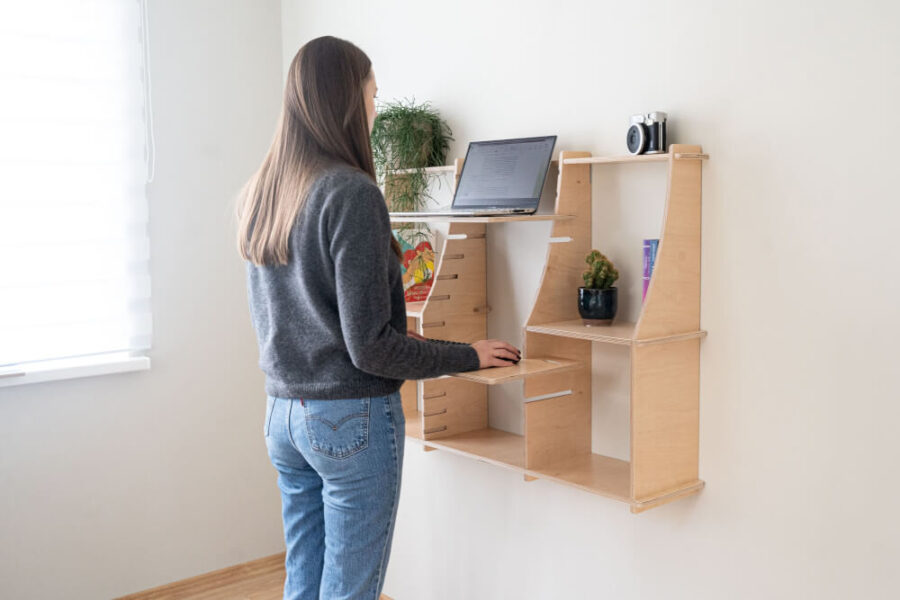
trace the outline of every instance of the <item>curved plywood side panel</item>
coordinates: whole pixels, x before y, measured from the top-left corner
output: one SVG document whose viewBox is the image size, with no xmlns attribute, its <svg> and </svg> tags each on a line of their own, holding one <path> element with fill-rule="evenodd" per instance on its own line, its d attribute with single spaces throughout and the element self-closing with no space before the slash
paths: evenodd
<svg viewBox="0 0 900 600">
<path fill-rule="evenodd" d="M 702 152 L 700 146 L 673 144 L 670 148 L 668 190 L 662 234 L 660 239 L 656 262 L 650 285 L 635 332 L 636 340 L 655 338 L 699 330 L 700 322 L 701 197 L 701 160 L 697 158 L 687 159 L 674 159 L 675 154 L 698 154 Z"/>
<path fill-rule="evenodd" d="M 534 325 L 570 319 L 580 318 L 577 311 L 577 288 L 583 284 L 581 273 L 585 270 L 584 257 L 591 249 L 591 176 L 590 165 L 564 165 L 564 159 L 589 157 L 591 153 L 585 152 L 562 151 L 560 155 L 555 214 L 575 215 L 574 219 L 553 221 L 551 238 L 571 238 L 571 241 L 552 241 L 549 245 L 546 262 L 532 309 L 526 325 Z"/>
<path fill-rule="evenodd" d="M 571 395 L 526 404 L 526 440 L 528 461 L 533 465 L 548 463 L 562 456 L 572 456 L 590 452 L 590 435 L 591 345 L 589 341 L 525 332 L 523 355 L 527 357 L 556 357 L 572 359 L 584 363 L 584 367 L 573 372 L 533 376 L 524 380 L 524 395 L 526 399 L 557 392 L 571 391 Z M 577 288 L 583 284 L 584 258 L 591 246 L 591 165 L 566 165 L 564 159 L 590 157 L 590 152 L 560 152 L 555 213 L 574 215 L 574 219 L 554 222 L 543 273 L 527 325 L 531 325 L 580 318 L 577 309 Z M 545 421 L 556 426 L 542 433 L 541 425 Z"/>
</svg>

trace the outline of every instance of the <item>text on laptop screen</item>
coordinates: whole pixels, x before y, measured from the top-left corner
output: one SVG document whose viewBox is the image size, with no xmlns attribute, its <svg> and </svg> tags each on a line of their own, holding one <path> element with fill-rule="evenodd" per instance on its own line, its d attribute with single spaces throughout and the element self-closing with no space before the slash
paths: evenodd
<svg viewBox="0 0 900 600">
<path fill-rule="evenodd" d="M 453 202 L 453 208 L 486 206 L 495 207 L 523 206 L 536 208 L 540 198 L 556 136 L 549 137 L 489 142 L 474 142 L 470 144 Z"/>
</svg>

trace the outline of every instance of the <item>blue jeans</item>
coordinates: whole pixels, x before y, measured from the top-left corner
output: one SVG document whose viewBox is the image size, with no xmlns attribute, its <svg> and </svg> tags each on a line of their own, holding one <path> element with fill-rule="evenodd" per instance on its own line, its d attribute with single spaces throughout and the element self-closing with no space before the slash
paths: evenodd
<svg viewBox="0 0 900 600">
<path fill-rule="evenodd" d="M 265 433 L 269 458 L 278 472 L 286 547 L 284 600 L 377 600 L 384 584 L 399 497 L 405 437 L 405 423 L 399 391 L 387 396 L 336 400 L 267 398 Z"/>
</svg>

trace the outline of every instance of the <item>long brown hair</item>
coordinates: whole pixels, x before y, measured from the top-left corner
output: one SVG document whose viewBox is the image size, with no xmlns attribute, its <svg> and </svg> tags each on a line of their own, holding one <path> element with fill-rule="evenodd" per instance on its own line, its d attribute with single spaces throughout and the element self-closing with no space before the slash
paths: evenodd
<svg viewBox="0 0 900 600">
<path fill-rule="evenodd" d="M 289 68 L 281 113 L 272 144 L 260 167 L 243 189 L 238 204 L 238 248 L 242 257 L 258 265 L 285 265 L 290 259 L 289 237 L 314 179 L 328 165 L 345 163 L 376 179 L 363 93 L 365 82 L 371 75 L 371 61 L 362 50 L 350 42 L 329 36 L 312 39 L 299 49 Z M 391 248 L 400 257 L 400 245 L 391 235 Z"/>
</svg>

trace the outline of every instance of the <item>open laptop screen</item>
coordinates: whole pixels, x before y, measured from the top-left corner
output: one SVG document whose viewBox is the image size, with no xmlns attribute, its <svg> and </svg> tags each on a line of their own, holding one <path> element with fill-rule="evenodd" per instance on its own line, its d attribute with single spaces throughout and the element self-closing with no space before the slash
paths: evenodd
<svg viewBox="0 0 900 600">
<path fill-rule="evenodd" d="M 556 136 L 477 142 L 470 143 L 453 201 L 453 208 L 520 208 L 537 209 L 555 143 Z"/>
</svg>

